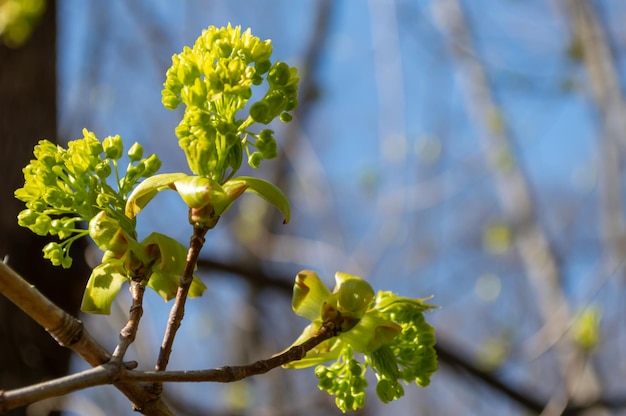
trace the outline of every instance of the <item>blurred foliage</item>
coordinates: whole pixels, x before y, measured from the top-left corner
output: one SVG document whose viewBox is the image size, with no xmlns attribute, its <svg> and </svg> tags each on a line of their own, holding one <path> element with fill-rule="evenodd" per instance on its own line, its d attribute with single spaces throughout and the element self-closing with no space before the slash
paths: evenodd
<svg viewBox="0 0 626 416">
<path fill-rule="evenodd" d="M 11 48 L 17 48 L 23 45 L 29 38 L 35 27 L 39 21 L 41 16 L 45 10 L 46 4 L 45 0 L 0 0 L 0 37 L 4 45 Z"/>
</svg>

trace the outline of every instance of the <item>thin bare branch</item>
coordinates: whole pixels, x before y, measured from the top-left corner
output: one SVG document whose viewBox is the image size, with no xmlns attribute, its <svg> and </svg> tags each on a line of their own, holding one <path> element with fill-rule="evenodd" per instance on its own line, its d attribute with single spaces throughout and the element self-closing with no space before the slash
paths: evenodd
<svg viewBox="0 0 626 416">
<path fill-rule="evenodd" d="M 190 285 L 193 279 L 193 273 L 195 269 L 199 254 L 204 243 L 204 237 L 209 229 L 194 227 L 187 256 L 185 268 L 180 278 L 179 286 L 174 304 L 171 310 L 157 362 L 155 367 L 156 371 L 165 371 L 168 363 L 176 333 L 180 326 L 184 315 L 185 305 Z M 151 387 L 156 395 L 160 395 L 163 387 L 157 383 Z"/>
<path fill-rule="evenodd" d="M 238 366 L 227 366 L 215 369 L 206 370 L 184 371 L 173 371 L 163 372 L 155 371 L 149 372 L 127 371 L 121 375 L 121 380 L 149 382 L 147 381 L 170 382 L 216 382 L 227 383 L 237 381 L 252 376 L 266 373 L 275 368 L 293 361 L 301 360 L 306 354 L 310 350 L 319 344 L 337 335 L 334 324 L 322 325 L 318 332 L 302 344 L 294 346 L 282 353 L 265 360 L 260 360 L 248 365 Z"/>
<path fill-rule="evenodd" d="M 130 291 L 132 299 L 132 304 L 129 311 L 129 318 L 127 323 L 119 333 L 120 341 L 115 350 L 112 359 L 118 362 L 121 362 L 129 346 L 134 342 L 138 329 L 140 320 L 143 314 L 143 298 L 145 291 L 145 286 L 142 278 L 131 279 L 130 286 Z"/>
</svg>

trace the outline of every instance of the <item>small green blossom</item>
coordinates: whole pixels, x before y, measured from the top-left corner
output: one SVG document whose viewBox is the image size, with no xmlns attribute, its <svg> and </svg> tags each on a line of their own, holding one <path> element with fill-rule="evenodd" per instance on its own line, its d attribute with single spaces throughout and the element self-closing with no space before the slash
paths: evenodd
<svg viewBox="0 0 626 416">
<path fill-rule="evenodd" d="M 249 165 L 256 168 L 263 159 L 270 159 L 277 156 L 275 141 L 272 136 L 260 138 L 260 133 L 253 132 L 250 128 L 254 123 L 268 124 L 278 116 L 284 123 L 292 118 L 288 112 L 296 109 L 298 77 L 296 69 L 282 62 L 271 62 L 272 45 L 270 40 L 262 40 L 252 35 L 250 29 L 241 32 L 241 28 L 229 26 L 219 28 L 212 26 L 204 30 L 192 48 L 184 47 L 182 52 L 172 57 L 172 66 L 168 69 L 162 93 L 162 102 L 167 109 L 175 109 L 181 104 L 186 105 L 183 117 L 175 132 L 186 155 L 191 170 L 194 174 L 211 178 L 222 184 L 236 173 L 241 166 L 244 148 L 247 155 Z M 267 91 L 259 101 L 249 104 L 253 88 L 266 84 Z M 249 115 L 242 117 L 240 112 L 249 105 Z M 258 151 L 249 149 L 256 147 Z"/>
<path fill-rule="evenodd" d="M 429 384 L 430 377 L 437 369 L 434 329 L 425 322 L 423 312 L 434 307 L 424 303 L 424 299 L 404 298 L 390 292 L 379 292 L 375 295 L 370 285 L 359 277 L 339 272 L 335 274 L 336 288 L 331 292 L 313 271 L 303 271 L 296 275 L 292 303 L 295 313 L 308 319 L 312 322 L 292 345 L 299 345 L 314 334 L 325 324 L 331 324 L 340 330 L 337 336 L 321 343 L 307 353 L 304 359 L 287 364 L 285 368 L 303 368 L 317 364 L 316 375 L 319 379 L 318 387 L 336 396 L 336 405 L 344 412 L 364 407 L 365 395 L 361 388 L 367 385 L 364 376 L 366 367 L 371 367 L 378 380 L 376 388 L 377 396 L 385 403 L 402 397 L 405 391 L 400 381 L 407 383 L 414 382 L 422 387 Z M 354 357 L 355 353 L 364 354 L 365 363 L 358 362 Z M 329 366 L 318 365 L 328 361 L 335 361 Z"/>
</svg>

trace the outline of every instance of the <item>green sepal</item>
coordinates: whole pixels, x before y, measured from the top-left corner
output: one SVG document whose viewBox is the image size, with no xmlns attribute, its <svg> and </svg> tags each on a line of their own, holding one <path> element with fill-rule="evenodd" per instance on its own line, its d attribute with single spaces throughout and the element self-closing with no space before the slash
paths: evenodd
<svg viewBox="0 0 626 416">
<path fill-rule="evenodd" d="M 296 314 L 312 321 L 318 319 L 321 315 L 321 306 L 331 293 L 315 272 L 308 270 L 303 270 L 297 274 L 294 285 L 292 300 L 292 308 Z"/>
<path fill-rule="evenodd" d="M 175 297 L 179 286 L 180 275 L 176 273 L 168 273 L 157 271 L 153 271 L 147 285 L 150 289 L 154 290 L 157 294 L 167 302 Z M 191 298 L 202 296 L 207 287 L 198 277 L 194 275 L 187 295 Z"/>
<path fill-rule="evenodd" d="M 212 205 L 216 213 L 221 213 L 225 207 L 229 205 L 228 196 L 224 190 L 217 181 L 203 176 L 187 176 L 175 181 L 174 188 L 179 194 L 189 208 L 199 209 L 209 205 Z"/>
<path fill-rule="evenodd" d="M 431 300 L 433 296 L 422 298 L 410 298 L 398 296 L 390 292 L 384 292 L 380 291 L 377 296 L 376 305 L 376 309 L 383 312 L 387 311 L 389 309 L 397 307 L 402 308 L 402 304 L 406 303 L 410 304 L 413 310 L 421 312 L 433 309 L 437 309 L 438 307 L 433 305 L 424 303 L 426 301 Z"/>
<path fill-rule="evenodd" d="M 127 281 L 127 277 L 119 272 L 124 269 L 121 263 L 111 262 L 106 262 L 94 268 L 88 281 L 83 297 L 81 305 L 81 310 L 85 312 L 97 314 L 110 314 L 111 304 L 119 292 L 123 283 Z"/>
<path fill-rule="evenodd" d="M 187 249 L 177 241 L 167 236 L 156 232 L 151 234 L 143 240 L 141 244 L 146 248 L 151 258 L 155 259 L 147 286 L 160 295 L 166 302 L 175 297 L 178 289 L 181 274 L 185 266 L 186 262 Z M 194 275 L 188 294 L 189 297 L 196 297 L 201 296 L 206 289 L 205 284 Z"/>
<path fill-rule="evenodd" d="M 339 338 L 349 344 L 356 352 L 363 353 L 370 353 L 378 349 L 382 346 L 390 344 L 394 339 L 402 330 L 401 326 L 393 322 L 377 316 L 373 314 L 365 314 L 354 327 L 347 331 L 339 334 Z"/>
<path fill-rule="evenodd" d="M 174 182 L 189 176 L 183 173 L 170 173 L 166 174 L 160 174 L 145 179 L 135 188 L 128 198 L 125 208 L 125 215 L 130 218 L 135 218 L 138 213 L 160 192 L 167 189 L 173 189 Z"/>
<path fill-rule="evenodd" d="M 256 194 L 277 208 L 284 216 L 284 224 L 288 223 L 290 219 L 290 207 L 289 202 L 285 194 L 275 185 L 265 180 L 253 177 L 244 176 L 240 176 L 227 181 L 223 186 L 227 193 L 230 188 L 239 187 L 242 185 L 246 186 L 245 192 L 251 192 Z"/>
</svg>

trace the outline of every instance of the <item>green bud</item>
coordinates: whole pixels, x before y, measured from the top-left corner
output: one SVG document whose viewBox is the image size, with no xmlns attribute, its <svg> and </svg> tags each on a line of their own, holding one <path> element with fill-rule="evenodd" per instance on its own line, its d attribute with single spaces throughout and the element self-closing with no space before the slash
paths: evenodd
<svg viewBox="0 0 626 416">
<path fill-rule="evenodd" d="M 136 164 L 138 165 L 128 167 L 125 177 L 123 178 L 122 179 L 120 183 L 120 187 L 125 188 L 129 186 L 129 184 L 133 182 L 136 178 L 140 177 L 140 175 L 144 168 L 139 166 L 141 165 L 140 164 Z"/>
<path fill-rule="evenodd" d="M 388 403 L 401 397 L 404 395 L 404 391 L 402 385 L 395 380 L 391 380 L 382 378 L 378 383 L 376 387 L 376 393 L 380 400 L 384 403 Z"/>
<path fill-rule="evenodd" d="M 25 209 L 27 210 L 22 210 L 18 215 L 18 225 L 29 228 L 33 225 L 38 218 L 40 214 L 29 209 Z"/>
<path fill-rule="evenodd" d="M 274 131 L 270 129 L 264 129 L 259 132 L 259 140 L 265 141 L 265 142 L 269 141 L 274 140 Z"/>
<path fill-rule="evenodd" d="M 362 315 L 370 305 L 374 298 L 374 292 L 370 284 L 359 277 L 340 272 L 335 273 L 336 285 L 335 291 L 338 295 L 338 308 L 343 313 Z"/>
<path fill-rule="evenodd" d="M 275 84 L 279 86 L 283 86 L 287 84 L 290 78 L 290 70 L 289 65 L 283 62 L 277 62 L 268 73 L 268 79 L 271 84 Z"/>
<path fill-rule="evenodd" d="M 140 160 L 141 159 L 143 154 L 143 149 L 142 147 L 139 143 L 135 142 L 128 151 L 128 157 L 130 158 L 131 162 L 135 162 Z"/>
<path fill-rule="evenodd" d="M 263 100 L 268 106 L 269 110 L 272 115 L 272 119 L 277 115 L 285 108 L 287 101 L 285 94 L 279 90 L 274 90 L 266 95 L 266 96 Z"/>
<path fill-rule="evenodd" d="M 284 112 L 280 114 L 280 120 L 285 123 L 292 121 L 293 117 L 293 116 L 288 113 Z"/>
<path fill-rule="evenodd" d="M 61 207 L 63 202 L 64 196 L 63 192 L 57 188 L 47 188 L 43 196 L 43 201 L 47 204 L 54 207 Z"/>
<path fill-rule="evenodd" d="M 49 259 L 54 266 L 61 266 L 64 268 L 70 268 L 72 260 L 70 256 L 65 256 L 64 253 L 63 246 L 54 242 L 49 243 L 43 248 L 44 258 Z"/>
<path fill-rule="evenodd" d="M 205 82 L 199 78 L 196 78 L 192 86 L 188 91 L 188 97 L 186 101 L 188 105 L 193 105 L 199 107 L 203 107 L 207 100 L 207 90 Z"/>
<path fill-rule="evenodd" d="M 320 365 L 315 368 L 314 372 L 317 378 L 324 378 L 329 372 L 327 367 Z"/>
<path fill-rule="evenodd" d="M 187 56 L 185 61 L 181 62 L 178 68 L 177 72 L 177 76 L 179 80 L 182 84 L 192 84 L 195 79 L 199 78 L 200 72 L 196 64 L 189 59 Z"/>
<path fill-rule="evenodd" d="M 144 173 L 146 169 L 145 160 L 140 160 L 134 167 L 134 169 L 130 169 L 130 167 L 127 171 L 127 177 L 130 177 L 134 179 L 144 176 Z"/>
<path fill-rule="evenodd" d="M 217 48 L 218 54 L 218 56 L 222 58 L 229 58 L 233 50 L 233 48 L 228 39 L 220 39 L 216 41 L 215 42 L 212 46 Z"/>
<path fill-rule="evenodd" d="M 266 144 L 266 146 L 262 153 L 265 159 L 272 159 L 277 157 L 278 156 L 277 145 L 275 140 L 272 140 Z"/>
<path fill-rule="evenodd" d="M 256 73 L 258 74 L 262 74 L 266 73 L 270 69 L 272 65 L 269 59 L 268 60 L 262 61 L 256 61 L 255 64 Z"/>
<path fill-rule="evenodd" d="M 256 63 L 260 62 L 263 63 L 267 62 L 268 64 L 272 51 L 271 40 L 264 40 L 264 41 L 256 43 L 253 47 L 251 51 L 251 56 L 252 60 Z"/>
<path fill-rule="evenodd" d="M 60 148 L 55 145 L 47 140 L 40 140 L 34 148 L 33 154 L 37 160 L 41 162 L 44 166 L 49 168 L 57 163 L 56 155 Z"/>
<path fill-rule="evenodd" d="M 341 407 L 351 410 L 353 409 L 354 401 L 354 397 L 351 395 L 346 395 L 345 397 L 344 395 L 343 403 Z M 337 400 L 338 402 L 342 402 L 338 399 Z"/>
<path fill-rule="evenodd" d="M 170 110 L 174 110 L 179 106 L 181 102 L 180 98 L 169 90 L 164 89 L 162 92 L 162 103 L 166 109 Z"/>
<path fill-rule="evenodd" d="M 119 159 L 123 154 L 123 143 L 121 137 L 118 135 L 114 136 L 110 136 L 104 139 L 103 144 L 102 144 L 107 158 L 114 160 Z"/>
<path fill-rule="evenodd" d="M 74 219 L 70 218 L 63 218 L 57 219 L 52 221 L 51 226 L 51 234 L 57 234 L 60 240 L 63 240 L 70 237 L 75 231 L 74 224 Z"/>
<path fill-rule="evenodd" d="M 95 169 L 97 175 L 102 179 L 106 179 L 112 172 L 112 170 L 110 164 L 108 160 L 105 160 L 97 165 Z"/>
<path fill-rule="evenodd" d="M 41 236 L 44 236 L 48 234 L 50 229 L 52 219 L 48 215 L 40 214 L 33 225 L 29 227 L 32 231 Z"/>
<path fill-rule="evenodd" d="M 270 111 L 268 104 L 264 101 L 260 101 L 253 104 L 250 108 L 249 113 L 253 120 L 262 124 L 269 124 L 273 118 Z"/>
<path fill-rule="evenodd" d="M 262 153 L 257 151 L 250 154 L 248 158 L 248 165 L 255 169 L 259 167 L 262 160 L 263 160 L 263 156 Z"/>
<path fill-rule="evenodd" d="M 156 154 L 152 154 L 146 159 L 144 159 L 144 163 L 145 169 L 142 175 L 144 177 L 149 177 L 155 174 L 160 168 L 162 164 L 162 163 Z"/>
</svg>

